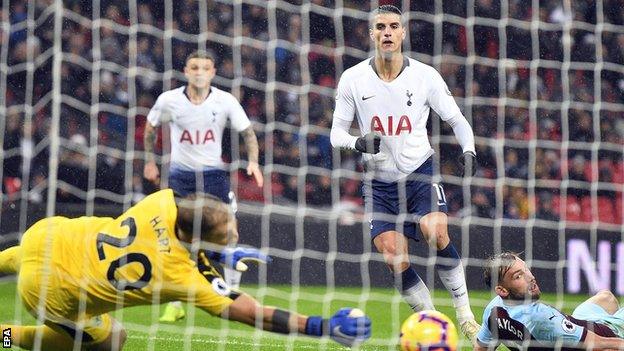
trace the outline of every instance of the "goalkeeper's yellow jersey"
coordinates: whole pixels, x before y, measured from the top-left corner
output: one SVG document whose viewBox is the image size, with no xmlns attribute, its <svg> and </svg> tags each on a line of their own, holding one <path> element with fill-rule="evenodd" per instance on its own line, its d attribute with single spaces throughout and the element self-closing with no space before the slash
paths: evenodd
<svg viewBox="0 0 624 351">
<path fill-rule="evenodd" d="M 188 250 L 180 242 L 174 233 L 177 211 L 172 190 L 168 189 L 150 195 L 117 218 L 84 217 L 73 219 L 54 217 L 39 221 L 25 233 L 21 244 L 23 251 L 18 287 L 26 305 L 32 308 L 36 306 L 43 291 L 47 291 L 46 302 L 48 312 L 72 319 L 98 315 L 126 306 L 151 304 L 177 300 L 187 301 L 212 314 L 218 314 L 233 302 L 229 297 L 229 290 L 222 283 L 210 282 L 200 273 Z M 87 304 L 80 308 L 80 298 Z"/>
</svg>

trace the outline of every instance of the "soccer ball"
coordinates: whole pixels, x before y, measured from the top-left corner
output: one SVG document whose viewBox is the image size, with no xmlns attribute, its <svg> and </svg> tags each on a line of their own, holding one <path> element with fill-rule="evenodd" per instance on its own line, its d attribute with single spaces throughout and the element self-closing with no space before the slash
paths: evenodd
<svg viewBox="0 0 624 351">
<path fill-rule="evenodd" d="M 400 346 L 401 351 L 453 351 L 457 350 L 458 336 L 456 328 L 452 321 L 446 315 L 437 311 L 429 310 L 412 314 L 409 318 L 405 320 L 401 327 Z"/>
</svg>

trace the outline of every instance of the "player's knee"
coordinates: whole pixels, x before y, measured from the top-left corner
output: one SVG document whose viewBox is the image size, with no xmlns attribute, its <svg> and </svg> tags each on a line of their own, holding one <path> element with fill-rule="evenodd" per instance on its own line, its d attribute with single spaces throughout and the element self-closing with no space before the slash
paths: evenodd
<svg viewBox="0 0 624 351">
<path fill-rule="evenodd" d="M 438 243 L 447 243 L 449 240 L 447 229 L 445 225 L 439 225 L 441 224 L 431 227 L 429 232 L 423 235 L 430 247 L 434 247 L 439 246 Z"/>
<path fill-rule="evenodd" d="M 617 305 L 618 301 L 614 294 L 611 291 L 607 290 L 602 290 L 597 293 L 594 296 L 598 303 L 602 304 L 613 305 Z"/>
<path fill-rule="evenodd" d="M 386 245 L 382 251 L 383 256 L 387 265 L 389 266 L 392 271 L 401 272 L 408 268 L 409 264 L 407 257 L 403 253 L 398 250 L 397 246 L 393 244 L 389 244 L 391 245 Z"/>
</svg>

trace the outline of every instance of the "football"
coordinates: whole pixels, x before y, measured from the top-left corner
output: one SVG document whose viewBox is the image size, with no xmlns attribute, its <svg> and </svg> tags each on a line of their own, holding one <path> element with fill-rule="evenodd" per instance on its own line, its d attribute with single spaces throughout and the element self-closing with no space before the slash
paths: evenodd
<svg viewBox="0 0 624 351">
<path fill-rule="evenodd" d="M 419 312 L 413 314 L 403 322 L 401 329 L 400 342 L 400 350 L 405 351 L 419 351 L 423 350 L 434 351 L 453 351 L 457 350 L 458 336 L 455 325 L 447 316 L 440 312 L 429 310 Z"/>
</svg>

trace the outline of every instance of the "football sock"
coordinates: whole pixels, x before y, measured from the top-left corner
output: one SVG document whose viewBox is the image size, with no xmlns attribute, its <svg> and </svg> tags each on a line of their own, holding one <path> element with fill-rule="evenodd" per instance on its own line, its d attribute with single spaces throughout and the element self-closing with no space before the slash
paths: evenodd
<svg viewBox="0 0 624 351">
<path fill-rule="evenodd" d="M 231 288 L 235 289 L 239 289 L 242 273 L 234 269 L 228 267 L 224 267 L 224 278 L 226 282 Z"/>
<path fill-rule="evenodd" d="M 435 310 L 429 290 L 412 266 L 410 266 L 400 274 L 395 274 L 395 282 L 397 289 L 405 300 L 415 312 L 426 310 Z"/>
<path fill-rule="evenodd" d="M 0 273 L 11 274 L 15 274 L 19 272 L 19 270 L 21 259 L 21 255 L 22 251 L 20 246 L 14 246 L 6 249 L 0 252 Z"/>
<path fill-rule="evenodd" d="M 181 309 L 183 308 L 182 303 L 181 301 L 174 301 L 169 303 L 170 305 L 176 308 Z"/>
<path fill-rule="evenodd" d="M 0 325 L 0 327 L 3 331 L 10 328 L 12 346 L 18 346 L 29 351 L 34 348 L 38 330 L 41 335 L 40 348 L 53 351 L 58 350 L 72 350 L 74 342 L 72 338 L 67 335 L 62 334 L 45 325 L 39 326 Z"/>
<path fill-rule="evenodd" d="M 437 251 L 438 262 L 436 264 L 436 270 L 444 285 L 451 295 L 454 307 L 458 309 L 461 307 L 469 305 L 468 293 L 466 283 L 464 270 L 458 253 L 453 244 L 449 243 L 447 247 L 441 250 Z M 462 319 L 475 319 L 471 311 L 468 315 L 462 316 Z M 468 307 L 468 312 L 471 309 Z"/>
</svg>

